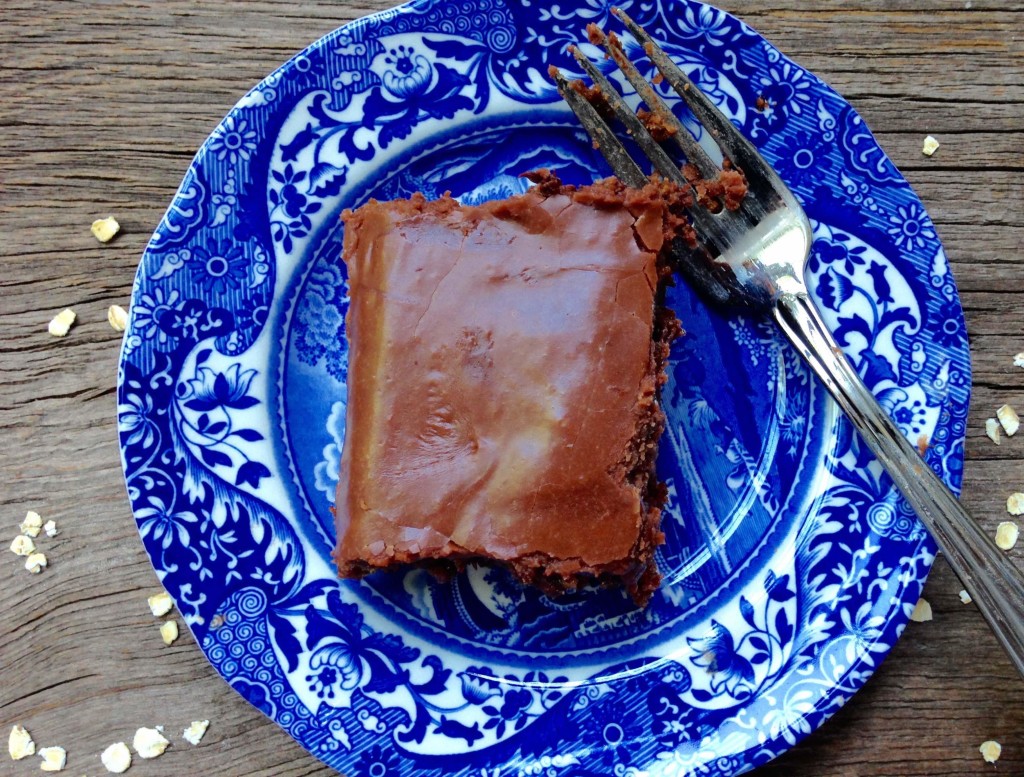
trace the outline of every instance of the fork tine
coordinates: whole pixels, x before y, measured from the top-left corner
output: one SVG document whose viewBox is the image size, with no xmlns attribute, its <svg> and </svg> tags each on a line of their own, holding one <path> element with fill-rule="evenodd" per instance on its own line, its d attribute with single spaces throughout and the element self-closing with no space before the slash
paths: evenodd
<svg viewBox="0 0 1024 777">
<path fill-rule="evenodd" d="M 557 67 L 551 66 L 548 73 L 555 81 L 559 93 L 577 117 L 611 167 L 616 176 L 631 188 L 641 188 L 649 182 L 647 177 L 605 123 L 596 110 L 585 97 L 575 90 Z"/>
<path fill-rule="evenodd" d="M 673 130 L 671 137 L 691 164 L 695 166 L 703 178 L 712 178 L 718 173 L 718 167 L 690 133 L 681 123 L 654 89 L 640 73 L 626 55 L 619 40 L 614 34 L 607 35 L 595 25 L 588 25 L 588 33 L 591 37 L 591 42 L 602 46 L 650 110 Z"/>
<path fill-rule="evenodd" d="M 600 91 L 611 108 L 657 171 L 664 177 L 679 185 L 688 186 L 688 182 L 678 167 L 654 138 L 615 88 L 590 60 L 575 46 L 570 46 L 569 50 Z"/>
<path fill-rule="evenodd" d="M 697 119 L 711 134 L 727 158 L 749 175 L 762 166 L 745 164 L 750 159 L 751 147 L 730 121 L 717 107 L 669 57 L 645 31 L 620 8 L 613 8 L 612 13 L 616 15 L 640 44 L 659 71 L 694 114 Z"/>
<path fill-rule="evenodd" d="M 693 205 L 687 209 L 693 225 L 705 235 L 709 244 L 715 243 L 709 237 L 714 234 L 713 215 L 699 204 L 699 197 L 692 184 L 653 137 L 615 88 L 586 56 L 572 45 L 570 51 L 598 87 L 618 118 L 622 121 L 656 170 L 663 176 L 679 186 L 690 189 L 693 194 Z M 616 165 L 626 161 L 639 172 L 639 168 L 592 104 L 571 86 L 562 73 L 552 66 L 548 72 L 554 77 L 560 93 L 566 100 L 611 166 L 616 175 L 628 186 L 639 188 L 648 183 L 648 179 L 642 172 L 638 184 L 620 174 Z M 571 93 L 573 99 L 566 98 L 566 93 Z"/>
<path fill-rule="evenodd" d="M 575 47 L 571 47 L 573 54 L 595 82 L 612 108 L 627 127 L 633 130 L 634 136 L 657 170 L 668 179 L 693 191 L 693 205 L 687 210 L 694 227 L 705 236 L 705 245 L 718 254 L 717 241 L 712 238 L 715 234 L 714 216 L 699 204 L 697 193 L 682 172 L 654 139 L 615 89 L 592 63 Z M 557 67 L 551 65 L 548 72 L 555 82 L 560 94 L 577 117 L 618 178 L 630 188 L 642 188 L 649 180 L 593 105 L 577 91 Z"/>
</svg>

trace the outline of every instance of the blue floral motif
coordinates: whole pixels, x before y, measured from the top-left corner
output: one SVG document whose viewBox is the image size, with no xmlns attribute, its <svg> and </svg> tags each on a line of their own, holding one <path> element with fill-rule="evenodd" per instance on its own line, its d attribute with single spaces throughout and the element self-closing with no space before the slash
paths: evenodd
<svg viewBox="0 0 1024 777">
<path fill-rule="evenodd" d="M 825 141 L 806 132 L 797 132 L 791 139 L 780 147 L 776 164 L 777 171 L 793 186 L 799 187 L 816 178 L 831 167 L 832 162 L 827 153 L 828 146 Z"/>
<path fill-rule="evenodd" d="M 158 543 L 166 551 L 175 541 L 183 546 L 189 544 L 189 524 L 195 524 L 198 520 L 194 513 L 187 511 L 170 513 L 168 506 L 159 496 L 151 494 L 146 499 L 147 505 L 136 509 L 135 513 L 143 539 L 151 538 L 154 543 Z"/>
<path fill-rule="evenodd" d="M 762 86 L 761 95 L 768 105 L 789 115 L 799 116 L 811 106 L 813 86 L 807 73 L 791 62 L 785 61 L 769 68 L 767 73 L 761 79 Z"/>
<path fill-rule="evenodd" d="M 616 765 L 628 765 L 632 763 L 644 732 L 636 720 L 631 720 L 609 700 L 593 707 L 588 718 L 588 728 L 592 731 L 593 740 L 597 745 L 601 760 L 607 768 L 614 769 Z"/>
<path fill-rule="evenodd" d="M 224 161 L 231 165 L 236 165 L 241 161 L 248 161 L 256 147 L 257 132 L 251 128 L 247 119 L 230 115 L 218 127 L 210 137 L 208 148 L 219 160 Z"/>
<path fill-rule="evenodd" d="M 306 675 L 307 683 L 320 699 L 334 699 L 335 693 L 359 688 L 361 694 L 391 694 L 402 688 L 410 695 L 413 705 L 407 730 L 397 735 L 398 741 L 422 743 L 431 723 L 437 735 L 463 740 L 469 745 L 483 737 L 478 722 L 468 726 L 446 715 L 457 713 L 467 706 L 443 707 L 427 699 L 445 692 L 451 670 L 443 669 L 437 657 L 429 656 L 421 663 L 431 671 L 429 676 L 418 681 L 412 679 L 411 666 L 420 656 L 420 650 L 406 646 L 399 636 L 382 634 L 366 628 L 357 605 L 343 602 L 337 591 L 328 591 L 325 610 L 309 604 L 304 613 L 307 651 L 311 651 L 309 666 L 313 673 Z M 513 709 L 512 717 L 519 717 L 523 710 L 517 703 L 507 700 L 523 692 L 513 690 L 508 692 L 503 710 Z M 532 693 L 526 692 L 527 704 L 532 703 Z"/>
<path fill-rule="evenodd" d="M 189 379 L 181 393 L 183 398 L 187 399 L 185 406 L 191 410 L 208 411 L 221 407 L 240 409 L 245 409 L 259 404 L 259 400 L 246 394 L 256 374 L 255 370 L 241 370 L 240 364 L 234 364 L 225 373 L 218 373 L 206 367 L 199 367 L 195 378 Z"/>
<path fill-rule="evenodd" d="M 710 635 L 699 639 L 687 638 L 695 655 L 693 663 L 707 671 L 712 677 L 711 688 L 713 692 L 723 691 L 738 699 L 749 696 L 754 679 L 753 667 L 750 662 L 736 652 L 731 633 L 715 621 L 712 621 Z"/>
<path fill-rule="evenodd" d="M 195 160 L 142 259 L 119 374 L 118 421 L 129 496 L 145 546 L 205 653 L 236 690 L 331 766 L 352 775 L 498 777 L 513 769 L 522 774 L 735 774 L 766 762 L 812 731 L 862 685 L 901 631 L 934 555 L 921 526 L 845 421 L 831 429 L 822 392 L 796 354 L 764 323 L 709 311 L 685 288 L 670 291 L 690 334 L 676 345 L 662 402 L 669 420 L 659 465 L 670 493 L 659 560 L 667 581 L 647 610 L 637 610 L 617 591 L 586 590 L 552 601 L 500 571 L 473 568 L 442 582 L 421 571 L 338 583 L 326 557 L 334 536 L 330 511 L 344 439 L 347 287 L 337 215 L 369 198 L 452 192 L 471 203 L 523 190 L 522 170 L 548 165 L 575 184 L 603 174 L 602 161 L 565 112 L 545 74 L 548 64 L 574 69 L 564 44 L 579 41 L 586 23 L 614 24 L 606 0 L 419 0 L 330 34 L 253 89 L 218 127 Z M 960 482 L 970 373 L 963 319 L 947 263 L 923 208 L 848 104 L 738 21 L 711 7 L 687 0 L 679 4 L 624 3 L 633 16 L 664 39 L 667 50 L 755 142 L 806 203 L 816 229 L 809 278 L 828 322 L 880 402 L 911 438 L 929 436 L 928 459 L 954 487 Z M 663 84 L 660 89 L 687 123 L 692 119 Z"/>
<path fill-rule="evenodd" d="M 292 251 L 292 240 L 307 236 L 312 227 L 311 217 L 322 208 L 322 204 L 310 198 L 300 187 L 307 179 L 307 173 L 288 164 L 281 172 L 273 171 L 272 178 L 279 186 L 270 189 L 270 201 L 274 208 L 271 215 L 272 234 L 275 240 L 281 242 L 283 249 L 287 252 Z"/>
<path fill-rule="evenodd" d="M 851 299 L 855 291 L 853 284 L 848 276 L 837 272 L 831 268 L 824 272 L 819 288 L 819 292 L 822 302 L 827 308 L 838 312 L 844 303 Z"/>
<path fill-rule="evenodd" d="M 148 448 L 154 444 L 158 436 L 159 425 L 154 417 L 154 408 L 152 395 L 147 394 L 143 395 L 135 393 L 127 394 L 124 401 L 118 405 L 118 425 L 126 439 L 126 445 Z"/>
<path fill-rule="evenodd" d="M 383 749 L 379 745 L 375 745 L 362 754 L 358 761 L 355 777 L 398 777 L 402 773 L 399 769 L 399 760 L 396 755 Z"/>
<path fill-rule="evenodd" d="M 815 90 L 812 77 L 793 63 L 768 53 L 764 55 L 758 77 L 758 92 L 753 103 L 757 108 L 753 116 L 750 129 L 750 137 L 758 145 L 762 146 L 778 136 L 793 119 L 801 119 L 812 112 Z M 794 170 L 803 171 L 802 164 L 806 162 L 806 155 L 799 155 L 800 150 L 793 145 L 795 136 L 787 149 L 789 163 Z M 828 156 L 818 153 L 817 158 L 824 161 Z M 747 53 L 745 58 L 752 59 L 758 55 Z M 779 160 L 786 158 L 787 154 L 783 151 Z M 756 47 L 753 52 L 760 51 Z"/>
<path fill-rule="evenodd" d="M 872 610 L 870 603 L 864 602 L 853 614 L 847 607 L 841 610 L 840 619 L 851 639 L 847 651 L 846 659 L 852 664 L 859 659 L 870 662 L 881 659 L 888 650 L 888 644 L 883 640 L 885 621 L 884 617 Z"/>
<path fill-rule="evenodd" d="M 815 242 L 815 250 L 811 255 L 809 263 L 809 271 L 817 273 L 820 268 L 820 263 L 827 265 L 833 265 L 847 276 L 852 275 L 857 267 L 865 263 L 864 255 L 868 246 L 851 244 L 851 240 L 849 236 L 841 232 L 835 232 L 830 236 Z"/>
<path fill-rule="evenodd" d="M 678 28 L 685 39 L 694 40 L 699 44 L 704 43 L 717 47 L 724 46 L 734 38 L 735 33 L 725 12 L 708 5 L 688 5 L 681 15 Z"/>
<path fill-rule="evenodd" d="M 937 318 L 938 324 L 935 330 L 935 342 L 942 347 L 951 349 L 963 347 L 965 338 L 962 322 L 962 310 L 958 301 L 952 300 L 944 303 L 939 310 Z"/>
<path fill-rule="evenodd" d="M 241 248 L 234 243 L 219 243 L 208 248 L 196 247 L 191 265 L 196 282 L 214 294 L 223 294 L 229 290 L 241 288 L 246 276 L 247 261 Z"/>
<path fill-rule="evenodd" d="M 297 320 L 301 334 L 297 343 L 299 358 L 306 364 L 316 364 L 322 360 L 326 363 L 328 372 L 340 382 L 344 381 L 347 371 L 347 355 L 336 347 L 344 336 L 344 319 L 348 301 L 346 280 L 342 269 L 336 264 L 323 263 L 314 270 L 298 310 Z"/>
<path fill-rule="evenodd" d="M 167 293 L 163 288 L 158 286 L 150 293 L 141 293 L 136 302 L 132 306 L 132 314 L 133 332 L 139 334 L 144 338 L 151 339 L 156 338 L 159 344 L 166 343 L 169 337 L 166 330 L 161 327 L 160 323 L 165 315 L 174 311 L 176 304 L 179 300 L 179 291 L 175 289 Z"/>
<path fill-rule="evenodd" d="M 270 308 L 269 300 L 261 295 L 254 294 L 247 298 L 240 309 L 237 324 L 241 330 L 261 330 L 266 323 Z"/>
<path fill-rule="evenodd" d="M 398 99 L 406 99 L 420 95 L 428 88 L 433 77 L 433 69 L 429 61 L 413 49 L 400 44 L 396 49 L 391 49 L 384 61 L 390 66 L 384 73 L 382 79 L 385 89 Z"/>
<path fill-rule="evenodd" d="M 897 213 L 889 217 L 890 227 L 888 231 L 898 247 L 907 250 L 924 248 L 936 238 L 936 234 L 929 220 L 922 207 L 917 202 L 912 202 L 897 206 Z"/>
<path fill-rule="evenodd" d="M 261 404 L 257 398 L 247 393 L 257 373 L 255 369 L 243 371 L 237 362 L 222 372 L 203 366 L 197 366 L 195 376 L 178 384 L 178 399 L 183 409 L 192 412 L 180 414 L 182 435 L 198 449 L 201 460 L 210 468 L 225 467 L 237 468 L 233 481 L 236 486 L 247 485 L 258 489 L 261 480 L 270 476 L 271 472 L 266 465 L 251 458 L 241 446 L 245 443 L 256 443 L 265 439 L 264 434 L 256 429 L 238 425 L 233 411 L 243 411 Z M 202 352 L 196 362 L 201 365 L 208 356 L 208 352 Z"/>
</svg>

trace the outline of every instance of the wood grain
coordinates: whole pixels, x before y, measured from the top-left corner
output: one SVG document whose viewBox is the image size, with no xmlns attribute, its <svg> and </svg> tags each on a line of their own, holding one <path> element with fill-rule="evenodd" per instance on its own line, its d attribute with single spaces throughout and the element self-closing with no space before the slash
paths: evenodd
<svg viewBox="0 0 1024 777">
<path fill-rule="evenodd" d="M 136 262 L 196 149 L 240 94 L 296 51 L 345 21 L 386 6 L 387 0 L 353 3 L 222 0 L 5 1 L 0 7 L 0 372 L 0 520 L 5 544 L 28 508 L 59 521 L 61 535 L 39 543 L 52 562 L 45 574 L 30 577 L 6 550 L 0 560 L 0 718 L 4 733 L 15 721 L 28 727 L 39 745 L 64 745 L 74 774 L 101 774 L 98 755 L 109 743 L 130 738 L 138 725 L 164 724 L 177 742 L 160 760 L 135 763 L 131 775 L 326 775 L 331 773 L 218 679 L 187 633 L 170 649 L 162 644 L 144 599 L 159 588 L 127 508 L 114 427 L 114 390 L 119 340 L 104 319 L 109 303 L 127 304 Z M 1024 371 L 1012 365 L 1013 354 L 1024 350 L 1024 207 L 1024 3 L 999 0 L 851 0 L 814 4 L 791 0 L 723 0 L 720 5 L 742 16 L 786 52 L 840 90 L 857 108 L 924 199 L 943 237 L 960 287 L 972 340 L 975 381 L 965 471 L 964 502 L 987 528 L 1003 519 L 1006 493 L 1024 488 L 1024 434 L 995 448 L 983 435 L 982 424 L 1003 401 L 1024 406 Z M 1024 687 L 974 609 L 958 601 L 959 583 L 940 559 L 925 590 L 934 607 L 934 622 L 912 625 L 868 686 L 821 730 L 759 773 L 781 777 L 989 774 L 976 748 L 986 738 L 1002 741 L 1001 774 L 1024 774 Z M 110 245 L 99 245 L 88 232 L 92 219 L 111 213 L 120 220 L 124 232 Z M 67 305 L 76 308 L 80 321 L 63 341 L 45 334 L 49 317 Z M 213 721 L 199 748 L 181 744 L 180 730 L 197 717 Z M 0 761 L 0 775 L 29 775 L 39 770 L 36 760 Z M 933 159 L 922 157 L 919 144 L 928 132 L 944 143 Z"/>
</svg>

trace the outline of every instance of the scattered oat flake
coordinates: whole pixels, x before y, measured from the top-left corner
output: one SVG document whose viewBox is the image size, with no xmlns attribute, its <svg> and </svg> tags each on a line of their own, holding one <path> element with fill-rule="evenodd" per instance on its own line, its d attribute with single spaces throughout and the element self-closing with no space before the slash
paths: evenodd
<svg viewBox="0 0 1024 777">
<path fill-rule="evenodd" d="M 179 631 L 177 623 L 172 620 L 164 622 L 160 627 L 160 633 L 163 640 L 164 644 L 169 646 L 175 642 L 179 635 Z"/>
<path fill-rule="evenodd" d="M 1011 550 L 1015 545 L 1018 539 L 1019 533 L 1019 525 L 1013 522 L 1007 521 L 999 524 L 996 531 L 995 540 L 998 547 L 1003 550 Z"/>
<path fill-rule="evenodd" d="M 1024 514 L 1024 493 L 1017 492 L 1010 495 L 1007 500 L 1007 512 L 1011 515 L 1018 516 Z"/>
<path fill-rule="evenodd" d="M 990 418 L 986 420 L 985 425 L 986 435 L 997 445 L 1001 445 L 1001 427 L 996 418 Z"/>
<path fill-rule="evenodd" d="M 164 615 L 171 611 L 174 604 L 173 600 L 169 593 L 165 592 L 161 592 L 152 596 L 148 597 L 148 604 L 151 611 L 154 616 L 159 617 Z"/>
<path fill-rule="evenodd" d="M 91 224 L 91 232 L 100 242 L 105 243 L 109 242 L 120 230 L 120 225 L 111 215 L 105 218 L 96 220 Z"/>
<path fill-rule="evenodd" d="M 38 553 L 33 553 L 26 558 L 25 567 L 28 571 L 34 574 L 39 574 L 43 569 L 47 567 L 48 563 L 46 556 L 42 553 L 36 552 Z"/>
<path fill-rule="evenodd" d="M 55 521 L 51 519 L 46 522 L 43 527 L 44 531 L 48 537 L 53 537 L 57 536 L 58 532 L 57 526 Z"/>
<path fill-rule="evenodd" d="M 33 511 L 28 511 L 25 518 L 20 526 L 20 530 L 23 534 L 31 537 L 35 537 L 39 534 L 43 524 L 42 520 L 39 514 Z"/>
<path fill-rule="evenodd" d="M 115 331 L 124 332 L 127 326 L 128 320 L 128 313 L 124 308 L 118 305 L 111 305 L 108 309 L 108 321 L 110 325 Z"/>
<path fill-rule="evenodd" d="M 27 730 L 19 725 L 14 725 L 11 730 L 9 737 L 9 751 L 10 757 L 14 760 L 20 760 L 36 753 L 35 744 Z"/>
<path fill-rule="evenodd" d="M 940 144 L 935 137 L 928 135 L 924 140 L 922 150 L 923 154 L 930 157 L 940 148 Z"/>
<path fill-rule="evenodd" d="M 43 772 L 55 772 L 63 770 L 66 764 L 66 752 L 64 748 L 55 746 L 41 748 L 37 754 L 42 757 L 43 761 L 40 767 Z"/>
<path fill-rule="evenodd" d="M 995 763 L 1000 757 L 1002 748 L 999 742 L 991 740 L 981 743 L 979 749 L 985 761 L 989 763 Z"/>
<path fill-rule="evenodd" d="M 56 337 L 62 337 L 66 336 L 77 317 L 74 311 L 69 308 L 57 314 L 49 323 L 48 328 L 49 334 Z"/>
<path fill-rule="evenodd" d="M 183 738 L 192 745 L 198 745 L 208 729 L 210 722 L 209 720 L 203 720 L 201 721 L 194 721 L 183 731 Z"/>
<path fill-rule="evenodd" d="M 133 739 L 132 746 L 138 755 L 144 759 L 151 759 L 162 755 L 170 743 L 161 733 L 157 728 L 146 728 L 144 727 L 137 730 Z"/>
<path fill-rule="evenodd" d="M 910 619 L 916 622 L 925 622 L 933 620 L 932 608 L 929 602 L 925 598 L 920 598 L 913 609 Z"/>
<path fill-rule="evenodd" d="M 997 412 L 997 417 L 1008 437 L 1012 437 L 1017 431 L 1020 425 L 1019 418 L 1015 410 L 1009 404 L 1004 404 Z"/>
<path fill-rule="evenodd" d="M 966 605 L 972 603 L 973 600 L 971 596 L 966 590 L 967 589 L 962 589 L 958 594 L 960 599 L 962 603 Z"/>
<path fill-rule="evenodd" d="M 35 552 L 35 545 L 31 537 L 22 534 L 15 537 L 10 546 L 10 550 L 18 556 L 26 557 Z"/>
<path fill-rule="evenodd" d="M 1024 368 L 1024 352 L 1017 354 L 1014 358 L 1014 365 L 1020 367 Z"/>
<path fill-rule="evenodd" d="M 131 754 L 127 746 L 124 742 L 118 742 L 107 747 L 100 756 L 102 764 L 106 768 L 108 772 L 118 774 L 124 773 L 131 766 Z"/>
</svg>

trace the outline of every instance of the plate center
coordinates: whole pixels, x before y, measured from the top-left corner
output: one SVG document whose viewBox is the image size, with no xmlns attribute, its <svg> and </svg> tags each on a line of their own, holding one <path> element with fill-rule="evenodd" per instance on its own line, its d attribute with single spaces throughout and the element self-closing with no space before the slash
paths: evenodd
<svg viewBox="0 0 1024 777">
<path fill-rule="evenodd" d="M 620 590 L 588 590 L 554 600 L 516 582 L 506 571 L 476 565 L 449 581 L 439 581 L 423 570 L 376 574 L 356 585 L 370 604 L 410 628 L 439 632 L 461 641 L 533 653 L 607 649 L 658 632 L 687 614 L 695 614 L 770 545 L 769 536 L 800 516 L 800 509 L 784 509 L 794 488 L 812 423 L 809 381 L 802 367 L 768 326 L 748 319 L 710 310 L 683 285 L 671 288 L 668 301 L 688 332 L 674 346 L 662 402 L 668 418 L 657 470 L 671 492 L 662 523 L 668 539 L 657 555 L 665 582 L 648 608 L 639 611 Z M 292 314 L 282 387 L 289 445 L 304 498 L 314 519 L 315 543 L 326 556 L 336 537 L 330 514 L 344 440 L 345 379 L 347 368 L 343 324 L 348 292 L 340 253 L 341 227 L 322 238 Z M 370 196 L 386 200 L 422 191 L 430 198 L 449 190 L 466 203 L 510 196 L 527 188 L 519 173 L 541 166 L 553 167 L 565 182 L 584 183 L 599 176 L 603 167 L 575 128 L 547 125 L 490 130 L 452 139 L 383 175 L 358 201 Z"/>
</svg>

